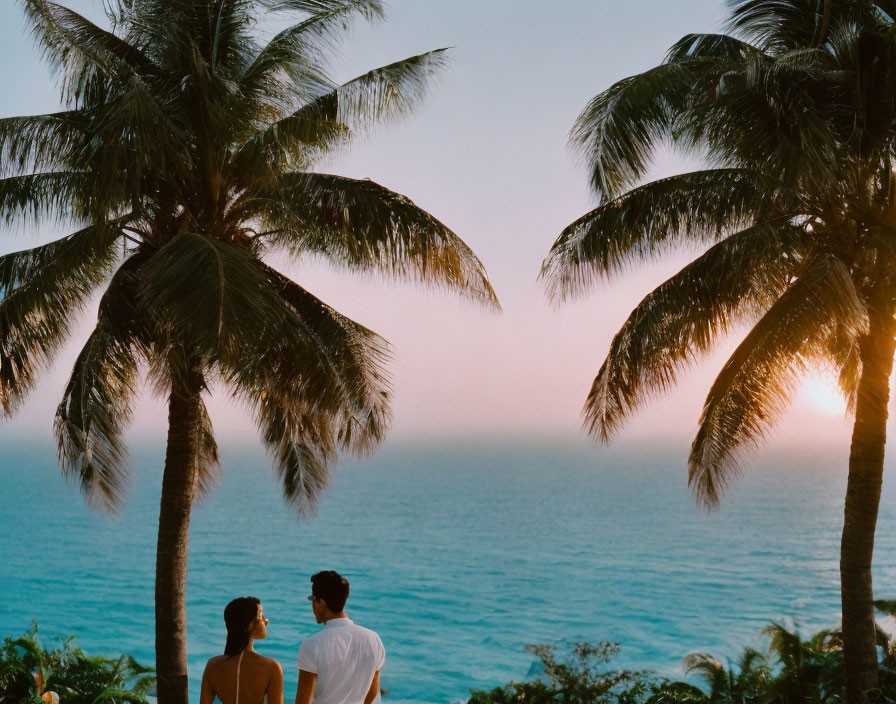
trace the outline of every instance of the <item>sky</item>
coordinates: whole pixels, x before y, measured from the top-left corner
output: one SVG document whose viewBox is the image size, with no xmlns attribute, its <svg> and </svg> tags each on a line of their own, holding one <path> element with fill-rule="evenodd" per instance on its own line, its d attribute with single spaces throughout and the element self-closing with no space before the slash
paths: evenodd
<svg viewBox="0 0 896 704">
<path fill-rule="evenodd" d="M 417 113 L 401 124 L 386 127 L 325 163 L 320 170 L 358 178 L 368 178 L 406 195 L 447 224 L 472 247 L 484 264 L 504 310 L 497 315 L 440 290 L 349 274 L 314 261 L 280 262 L 286 272 L 324 301 L 385 336 L 393 345 L 394 438 L 510 436 L 576 436 L 581 426 L 581 406 L 615 332 L 641 298 L 695 254 L 682 251 L 634 268 L 577 300 L 558 307 L 548 303 L 536 275 L 551 244 L 563 228 L 595 205 L 585 174 L 566 146 L 567 132 L 589 98 L 624 77 L 655 66 L 672 43 L 686 33 L 717 31 L 725 12 L 719 0 L 559 0 L 549 3 L 526 0 L 391 0 L 386 23 L 359 25 L 346 41 L 334 75 L 346 80 L 371 68 L 435 48 L 451 47 L 452 67 Z M 51 111 L 58 107 L 54 83 L 23 31 L 22 10 L 13 0 L 0 0 L 0 116 Z M 696 429 L 700 408 L 713 377 L 739 339 L 735 333 L 712 355 L 695 363 L 678 388 L 631 419 L 619 440 L 688 447 Z M 826 443 L 842 449 L 848 444 L 849 428 L 827 378 L 817 374 L 806 383 L 774 441 L 795 445 Z M 0 427 L 0 440 L 25 434 L 49 438 L 53 412 L 94 310 L 88 307 L 73 339 L 16 418 Z M 212 417 L 220 436 L 254 438 L 250 416 L 227 398 L 226 390 L 213 388 Z M 162 440 L 165 426 L 164 403 L 145 394 L 137 408 L 134 435 Z M 41 228 L 0 230 L 0 253 L 25 248 L 64 233 Z M 695 167 L 684 155 L 659 154 L 650 177 L 664 176 Z M 69 0 L 66 5 L 101 20 L 99 0 Z"/>
</svg>

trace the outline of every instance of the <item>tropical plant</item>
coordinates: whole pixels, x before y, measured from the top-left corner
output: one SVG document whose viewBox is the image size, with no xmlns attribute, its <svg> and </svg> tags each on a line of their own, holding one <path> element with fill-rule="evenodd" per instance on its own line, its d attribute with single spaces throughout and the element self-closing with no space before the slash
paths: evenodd
<svg viewBox="0 0 896 704">
<path fill-rule="evenodd" d="M 548 704 L 552 702 L 619 704 L 833 704 L 844 700 L 845 679 L 842 634 L 836 630 L 822 630 L 804 641 L 798 631 L 774 622 L 760 632 L 767 647 L 761 650 L 747 646 L 734 661 L 725 661 L 706 652 L 690 653 L 681 662 L 690 681 L 678 681 L 662 677 L 651 671 L 612 670 L 606 666 L 619 650 L 615 643 L 576 643 L 565 660 L 559 660 L 553 646 L 526 646 L 541 662 L 544 674 L 526 682 L 515 682 L 487 691 L 473 691 L 469 704 Z M 885 655 L 881 661 L 883 682 L 872 698 L 880 702 L 896 702 L 896 671 L 889 668 L 893 657 Z M 885 644 L 887 636 L 879 631 L 878 640 Z"/>
<path fill-rule="evenodd" d="M 707 699 L 718 704 L 741 704 L 758 700 L 760 692 L 765 691 L 770 674 L 770 669 L 766 656 L 753 648 L 746 648 L 736 663 L 725 664 L 713 655 L 706 653 L 691 653 L 682 660 L 686 673 L 700 677 L 708 687 Z"/>
<path fill-rule="evenodd" d="M 845 684 L 842 641 L 839 631 L 821 631 L 804 642 L 797 630 L 791 630 L 779 623 L 772 623 L 761 632 L 768 643 L 767 653 L 746 647 L 737 662 L 726 667 L 720 660 L 706 653 L 692 653 L 684 658 L 683 663 L 688 674 L 698 674 L 709 687 L 708 699 L 713 702 L 725 703 L 758 701 L 791 704 L 838 702 L 842 700 Z"/>
<path fill-rule="evenodd" d="M 699 257 L 644 298 L 617 333 L 585 403 L 585 426 L 592 436 L 607 443 L 648 396 L 665 391 L 724 334 L 743 321 L 753 325 L 709 390 L 689 459 L 689 482 L 698 501 L 711 507 L 741 470 L 744 455 L 756 449 L 781 416 L 805 371 L 818 366 L 834 369 L 854 417 L 841 554 L 843 625 L 849 701 L 854 704 L 879 681 L 870 569 L 883 466 L 889 384 L 896 330 L 896 238 L 896 131 L 893 127 L 896 101 L 896 5 L 865 0 L 729 0 L 728 34 L 688 35 L 674 45 L 661 65 L 620 81 L 593 99 L 578 117 L 570 141 L 585 157 L 600 204 L 563 231 L 544 263 L 542 275 L 556 301 L 581 292 L 596 279 L 613 275 L 631 261 L 653 257 L 683 244 L 708 247 Z M 708 168 L 641 185 L 656 146 L 667 142 L 705 158 Z"/>
<path fill-rule="evenodd" d="M 59 79 L 65 111 L 0 120 L 0 215 L 5 223 L 73 222 L 78 231 L 49 244 L 0 257 L 0 400 L 5 415 L 12 414 L 52 359 L 90 295 L 105 283 L 94 329 L 80 353 L 56 415 L 55 430 L 63 472 L 78 481 L 88 503 L 113 512 L 122 505 L 130 472 L 124 439 L 138 382 L 145 375 L 168 404 L 168 435 L 159 523 L 156 587 L 156 653 L 160 704 L 187 702 L 185 582 L 190 512 L 193 501 L 210 490 L 218 470 L 218 451 L 204 399 L 213 383 L 226 389 L 252 411 L 263 442 L 272 455 L 287 501 L 303 512 L 312 507 L 327 484 L 328 469 L 341 451 L 368 452 L 381 440 L 390 422 L 390 389 L 383 366 L 388 347 L 381 337 L 332 309 L 264 260 L 270 252 L 318 257 L 342 267 L 446 286 L 490 307 L 498 304 L 480 261 L 449 228 L 406 198 L 375 183 L 314 171 L 321 158 L 382 121 L 406 116 L 423 98 L 428 82 L 446 66 L 445 50 L 413 56 L 339 84 L 328 78 L 328 58 L 354 19 L 377 20 L 384 14 L 380 0 L 106 0 L 107 30 L 51 0 L 20 0 L 32 33 Z M 267 22 L 289 22 L 264 45 L 256 25 L 263 12 Z"/>
<path fill-rule="evenodd" d="M 682 683 L 675 683 L 678 687 L 671 687 L 669 683 L 646 672 L 606 669 L 605 667 L 618 651 L 618 644 L 609 642 L 588 643 L 578 642 L 573 644 L 567 657 L 562 660 L 558 658 L 555 645 L 527 645 L 526 649 L 540 661 L 543 672 L 539 678 L 525 682 L 513 682 L 489 691 L 473 690 L 467 704 L 624 704 L 648 701 L 660 692 L 667 693 L 674 691 L 683 698 L 689 693 L 703 698 L 699 689 Z"/>
<path fill-rule="evenodd" d="M 65 704 L 148 704 L 148 695 L 155 683 L 151 668 L 140 665 L 128 654 L 115 659 L 87 655 L 81 649 L 74 646 L 74 638 L 63 639 L 59 648 L 49 649 L 42 645 L 37 637 L 36 623 L 29 632 L 17 638 L 5 638 L 0 650 L 0 702 L 7 704 L 40 704 L 51 699 L 50 693 L 55 692 Z"/>
</svg>

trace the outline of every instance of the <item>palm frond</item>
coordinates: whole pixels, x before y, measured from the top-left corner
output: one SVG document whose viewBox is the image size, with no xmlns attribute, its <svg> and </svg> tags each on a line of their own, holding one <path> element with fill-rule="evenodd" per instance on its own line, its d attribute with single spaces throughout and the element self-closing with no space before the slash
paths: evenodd
<svg viewBox="0 0 896 704">
<path fill-rule="evenodd" d="M 799 659 L 803 646 L 799 632 L 790 630 L 780 623 L 774 622 L 762 629 L 761 635 L 769 640 L 769 649 L 781 663 L 795 663 Z"/>
<path fill-rule="evenodd" d="M 782 198 L 778 189 L 754 171 L 731 169 L 710 169 L 682 174 L 652 182 L 634 189 L 596 208 L 565 228 L 553 245 L 542 266 L 541 277 L 546 283 L 549 297 L 562 300 L 585 290 L 596 277 L 609 276 L 630 261 L 648 258 L 686 242 L 706 243 L 718 240 L 726 231 L 744 226 L 767 210 L 771 212 Z"/>
<path fill-rule="evenodd" d="M 116 222 L 100 226 L 91 226 L 53 243 L 29 250 L 0 256 L 0 404 L 4 416 L 12 413 L 32 387 L 40 371 L 50 364 L 58 348 L 68 333 L 77 313 L 92 291 L 111 274 L 111 269 L 119 254 L 115 244 L 121 233 Z"/>
<path fill-rule="evenodd" d="M 106 278 L 110 261 L 114 253 L 110 248 L 122 234 L 120 227 L 127 219 L 123 218 L 100 226 L 89 226 L 77 232 L 45 245 L 0 256 L 0 293 L 0 302 L 20 288 L 30 285 L 44 293 L 49 293 L 52 288 L 70 286 L 72 279 L 78 279 L 90 286 L 98 284 Z"/>
<path fill-rule="evenodd" d="M 257 186 L 262 179 L 273 181 L 283 170 L 292 168 L 309 169 L 324 155 L 340 144 L 350 139 L 352 134 L 348 126 L 334 118 L 337 112 L 336 95 L 331 93 L 328 98 L 314 101 L 289 116 L 254 134 L 243 143 L 230 160 L 228 174 L 236 183 Z"/>
<path fill-rule="evenodd" d="M 62 400 L 57 410 L 54 429 L 59 451 L 59 458 L 64 474 L 78 480 L 85 499 L 92 507 L 116 513 L 122 506 L 129 476 L 129 458 L 122 438 L 131 418 L 131 404 L 135 391 L 137 361 L 130 343 L 110 333 L 101 318 L 76 361 Z"/>
<path fill-rule="evenodd" d="M 219 452 L 211 420 L 204 402 L 200 397 L 199 405 L 200 411 L 198 452 L 196 467 L 196 485 L 194 491 L 194 501 L 202 501 L 208 497 L 219 481 L 221 474 L 221 468 Z"/>
<path fill-rule="evenodd" d="M 274 288 L 325 349 L 348 393 L 336 438 L 338 446 L 358 452 L 369 452 L 382 440 L 391 422 L 390 398 L 391 388 L 384 364 L 389 354 L 388 343 L 377 334 L 335 311 L 294 282 L 269 267 L 265 267 Z"/>
<path fill-rule="evenodd" d="M 281 231 L 269 237 L 272 244 L 287 247 L 294 255 L 311 254 L 323 256 L 336 265 L 358 270 L 377 270 L 388 275 L 445 286 L 487 306 L 498 308 L 499 304 L 481 263 L 472 251 L 455 233 L 407 198 L 368 180 L 359 180 L 319 173 L 295 173 L 281 177 L 277 191 L 260 194 L 250 205 L 257 209 L 252 214 L 262 218 L 272 227 Z"/>
<path fill-rule="evenodd" d="M 726 25 L 727 29 L 746 37 L 768 51 L 782 52 L 799 46 L 817 46 L 824 42 L 835 16 L 856 15 L 855 7 L 863 3 L 803 2 L 799 0 L 727 0 L 730 15 Z"/>
<path fill-rule="evenodd" d="M 607 443 L 635 409 L 640 407 L 651 393 L 664 393 L 676 383 L 680 369 L 689 369 L 736 320 L 766 310 L 786 288 L 791 276 L 799 267 L 806 250 L 806 238 L 802 229 L 784 219 L 757 225 L 727 237 L 661 285 L 641 301 L 613 339 L 610 350 L 593 384 L 584 408 L 585 424 L 589 434 Z"/>
<path fill-rule="evenodd" d="M 152 256 L 140 273 L 139 309 L 163 334 L 156 344 L 189 349 L 202 367 L 219 369 L 225 383 L 247 398 L 258 389 L 304 404 L 305 413 L 339 414 L 354 397 L 356 380 L 347 380 L 328 346 L 280 295 L 267 270 L 242 246 L 194 234 L 185 234 L 176 238 Z"/>
<path fill-rule="evenodd" d="M 346 126 L 355 133 L 362 133 L 380 122 L 403 118 L 410 114 L 422 101 L 431 82 L 443 74 L 450 62 L 447 47 L 407 58 L 372 70 L 337 87 L 332 91 L 315 99 L 319 112 Z"/>
<path fill-rule="evenodd" d="M 711 685 L 717 680 L 720 674 L 724 674 L 724 666 L 722 662 L 710 654 L 697 652 L 686 655 L 682 660 L 682 666 L 687 674 L 696 673 L 703 677 L 706 682 Z"/>
<path fill-rule="evenodd" d="M 577 118 L 569 135 L 570 145 L 583 159 L 589 171 L 591 188 L 603 199 L 614 198 L 627 188 L 631 187 L 645 175 L 656 144 L 671 134 L 672 119 L 689 91 L 693 77 L 690 69 L 682 64 L 668 63 L 622 80 L 596 96 L 589 102 Z"/>
<path fill-rule="evenodd" d="M 815 52 L 769 57 L 758 54 L 736 61 L 710 61 L 688 94 L 687 108 L 676 113 L 674 139 L 677 146 L 686 150 L 702 152 L 711 162 L 750 168 L 772 174 L 795 189 L 808 187 L 816 193 L 826 183 L 829 188 L 836 162 L 837 145 L 835 133 L 821 106 L 844 101 L 837 81 L 819 80 L 819 73 L 828 69 L 820 65 Z"/>
<path fill-rule="evenodd" d="M 354 17 L 360 17 L 369 21 L 382 18 L 384 14 L 382 4 L 377 0 L 331 0 L 327 2 L 316 3 L 315 11 L 307 18 L 279 32 L 265 47 L 260 50 L 241 78 L 242 90 L 249 92 L 255 91 L 266 85 L 270 86 L 272 80 L 278 72 L 282 72 L 290 79 L 294 97 L 299 96 L 313 99 L 322 87 L 328 92 L 334 88 L 323 71 L 327 54 L 332 53 L 340 36 L 348 30 Z M 280 7 L 281 10 L 297 8 Z"/>
<path fill-rule="evenodd" d="M 143 269 L 140 285 L 140 302 L 147 316 L 169 331 L 172 338 L 178 342 L 189 340 L 211 360 L 221 354 L 232 354 L 241 347 L 240 339 L 246 336 L 259 336 L 266 340 L 282 328 L 287 313 L 284 305 L 272 306 L 273 294 L 263 273 L 259 271 L 250 253 L 237 245 L 196 234 L 187 233 L 173 239 L 152 256 Z"/>
<path fill-rule="evenodd" d="M 0 221 L 7 225 L 17 222 L 38 221 L 47 218 L 78 220 L 88 216 L 93 182 L 90 174 L 86 172 L 66 171 L 59 171 L 7 177 L 0 180 Z"/>
<path fill-rule="evenodd" d="M 27 171 L 57 171 L 65 166 L 65 162 L 85 139 L 85 115 L 79 111 L 66 111 L 52 114 L 13 117 L 0 119 L 0 175 L 19 175 Z"/>
<path fill-rule="evenodd" d="M 329 483 L 329 467 L 336 458 L 335 433 L 321 416 L 300 413 L 272 402 L 273 399 L 261 396 L 257 400 L 256 421 L 260 428 L 262 441 L 273 457 L 276 471 L 281 481 L 286 502 L 304 516 L 312 516 Z"/>
<path fill-rule="evenodd" d="M 889 600 L 876 599 L 878 600 L 874 600 L 874 607 L 878 610 L 887 615 L 896 617 L 896 600 L 887 599 Z"/>
<path fill-rule="evenodd" d="M 273 456 L 287 502 L 303 514 L 311 513 L 328 483 L 328 469 L 341 451 L 368 452 L 380 442 L 390 422 L 389 385 L 382 366 L 386 352 L 384 341 L 372 332 L 337 313 L 296 284 L 272 269 L 262 265 L 274 289 L 290 311 L 290 328 L 302 339 L 298 342 L 285 334 L 280 344 L 249 350 L 241 360 L 223 360 L 220 364 L 223 380 L 253 411 L 263 442 Z M 318 351 L 319 357 L 310 360 L 312 374 L 307 370 L 309 350 L 313 345 Z M 328 363 L 328 370 L 320 369 L 321 361 Z"/>
<path fill-rule="evenodd" d="M 356 6 L 356 12 L 368 19 L 378 19 L 383 17 L 385 13 L 383 3 L 379 0 L 258 0 L 261 5 L 271 12 L 279 12 L 300 13 L 313 16 L 318 15 L 326 15 L 331 12 L 339 10 L 342 6 L 351 5 Z"/>
<path fill-rule="evenodd" d="M 209 4 L 210 11 L 207 15 L 205 36 L 195 38 L 203 45 L 202 54 L 206 57 L 208 67 L 211 73 L 220 78 L 231 79 L 244 69 L 249 60 L 250 51 L 254 43 L 248 30 L 252 21 L 251 3 L 244 0 L 216 0 Z"/>
<path fill-rule="evenodd" d="M 832 255 L 819 255 L 811 259 L 802 273 L 758 322 L 734 352 L 711 387 L 700 420 L 700 427 L 689 456 L 689 483 L 698 501 L 707 507 L 715 506 L 721 494 L 740 471 L 739 456 L 743 450 L 754 450 L 787 407 L 801 375 L 813 364 L 826 357 L 826 342 L 837 326 L 852 326 L 858 335 L 867 323 L 865 308 L 858 296 L 849 272 L 843 263 Z"/>
<path fill-rule="evenodd" d="M 846 405 L 846 413 L 850 415 L 854 413 L 862 367 L 859 339 L 856 328 L 850 325 L 838 325 L 827 340 L 825 346 L 830 367 L 836 372 L 838 385 Z"/>
<path fill-rule="evenodd" d="M 139 80 L 128 80 L 120 85 L 117 95 L 95 110 L 90 127 L 91 142 L 84 150 L 81 159 L 88 159 L 94 176 L 93 200 L 101 207 L 114 208 L 118 202 L 130 203 L 142 195 L 158 196 L 152 187 L 162 175 L 168 183 L 189 183 L 190 170 L 194 165 L 188 137 L 181 121 L 150 87 Z"/>
<path fill-rule="evenodd" d="M 757 54 L 761 54 L 761 50 L 742 40 L 726 34 L 704 33 L 692 33 L 685 36 L 674 44 L 667 53 L 665 63 L 681 63 L 688 60 L 710 58 L 739 60 L 754 58 Z"/>
<path fill-rule="evenodd" d="M 26 17 L 35 38 L 44 50 L 45 56 L 53 66 L 62 72 L 66 78 L 65 95 L 77 99 L 82 96 L 84 87 L 90 83 L 91 78 L 97 75 L 121 76 L 134 72 L 151 73 L 154 67 L 139 49 L 111 33 L 100 28 L 79 14 L 63 6 L 48 0 L 20 0 L 24 6 Z"/>
</svg>

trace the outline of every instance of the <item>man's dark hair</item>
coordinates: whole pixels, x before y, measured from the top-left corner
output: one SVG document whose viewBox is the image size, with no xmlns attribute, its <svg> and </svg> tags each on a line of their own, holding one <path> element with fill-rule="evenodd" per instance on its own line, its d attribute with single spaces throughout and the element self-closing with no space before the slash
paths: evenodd
<svg viewBox="0 0 896 704">
<path fill-rule="evenodd" d="M 333 570 L 325 570 L 317 573 L 310 578 L 312 585 L 312 594 L 316 597 L 323 600 L 331 611 L 338 613 L 343 610 L 349 594 L 349 581 Z"/>
</svg>

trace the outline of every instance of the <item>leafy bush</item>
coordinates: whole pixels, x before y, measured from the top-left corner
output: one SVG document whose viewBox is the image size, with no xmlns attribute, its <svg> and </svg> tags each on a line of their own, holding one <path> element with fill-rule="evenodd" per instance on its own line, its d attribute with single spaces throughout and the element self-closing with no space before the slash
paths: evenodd
<svg viewBox="0 0 896 704">
<path fill-rule="evenodd" d="M 566 661 L 558 661 L 554 646 L 526 646 L 543 663 L 544 675 L 528 682 L 515 682 L 487 691 L 473 690 L 468 704 L 838 704 L 845 701 L 845 675 L 840 631 L 823 631 L 806 640 L 796 631 L 775 623 L 762 631 L 769 647 L 763 652 L 748 647 L 737 661 L 726 663 L 707 653 L 693 653 L 682 660 L 686 671 L 702 680 L 704 688 L 685 682 L 669 680 L 648 671 L 611 670 L 606 665 L 619 650 L 615 643 L 575 643 Z M 889 643 L 881 632 L 878 642 L 882 653 L 880 688 L 868 693 L 868 700 L 877 704 L 894 704 L 896 700 L 896 642 Z"/>
<path fill-rule="evenodd" d="M 705 695 L 699 688 L 684 682 L 670 682 L 647 671 L 611 670 L 604 667 L 618 651 L 618 644 L 609 642 L 588 643 L 580 642 L 573 644 L 570 657 L 564 661 L 558 660 L 555 647 L 546 645 L 530 645 L 525 647 L 541 661 L 544 673 L 541 678 L 526 682 L 512 682 L 505 686 L 486 691 L 472 690 L 468 704 L 627 704 L 699 701 L 705 701 Z"/>
<path fill-rule="evenodd" d="M 147 695 L 155 683 L 151 668 L 140 665 L 129 655 L 123 655 L 117 659 L 89 656 L 73 645 L 74 637 L 63 640 L 59 648 L 46 650 L 37 639 L 37 628 L 35 624 L 28 633 L 18 638 L 6 638 L 0 648 L 0 704 L 41 704 L 52 700 L 51 693 L 57 693 L 61 704 L 148 704 Z"/>
</svg>

